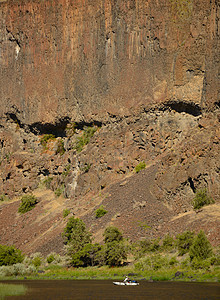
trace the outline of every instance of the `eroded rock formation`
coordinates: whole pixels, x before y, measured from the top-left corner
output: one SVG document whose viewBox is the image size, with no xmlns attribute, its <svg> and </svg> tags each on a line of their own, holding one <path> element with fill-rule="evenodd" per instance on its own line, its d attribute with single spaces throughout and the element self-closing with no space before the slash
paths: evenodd
<svg viewBox="0 0 220 300">
<path fill-rule="evenodd" d="M 101 203 L 112 204 L 104 222 L 113 222 L 123 227 L 126 218 L 134 217 L 144 221 L 147 216 L 154 231 L 153 236 L 160 234 L 171 217 L 192 211 L 191 201 L 197 189 L 206 187 L 218 204 L 219 200 L 219 163 L 220 159 L 219 142 L 220 137 L 219 124 L 220 117 L 219 106 L 219 23 L 220 13 L 217 1 L 169 0 L 158 1 L 136 0 L 119 1 L 115 0 L 75 1 L 0 0 L 0 189 L 0 193 L 12 198 L 37 189 L 43 182 L 55 192 L 58 188 L 68 200 L 62 202 L 75 214 L 84 218 L 90 226 L 94 208 Z M 117 185 L 134 175 L 133 169 L 142 160 L 147 164 L 143 180 L 129 179 L 129 212 L 123 206 L 126 200 Z M 79 153 L 75 146 L 89 126 L 97 130 Z M 28 252 L 41 248 L 32 242 L 22 242 L 22 237 L 18 245 Z M 45 134 L 53 134 L 54 138 L 48 141 L 46 147 L 41 142 Z M 97 236 L 105 224 L 96 223 L 93 228 Z M 131 237 L 136 237 L 131 226 L 123 230 Z M 45 225 L 45 234 L 53 232 L 52 225 Z M 219 237 L 213 233 L 212 240 L 216 245 Z M 61 220 L 59 230 L 53 235 L 58 235 L 64 224 Z M 64 154 L 60 152 L 59 145 L 65 150 Z M 10 237 L 4 241 L 10 244 Z M 147 183 L 146 191 L 142 186 Z M 43 251 L 49 252 L 50 246 Z M 158 207 L 161 202 L 161 213 Z"/>
</svg>

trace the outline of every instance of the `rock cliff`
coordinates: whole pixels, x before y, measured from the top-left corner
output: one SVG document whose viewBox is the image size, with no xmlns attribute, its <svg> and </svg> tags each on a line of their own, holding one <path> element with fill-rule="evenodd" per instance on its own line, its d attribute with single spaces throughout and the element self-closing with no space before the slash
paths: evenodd
<svg viewBox="0 0 220 300">
<path fill-rule="evenodd" d="M 217 1 L 169 0 L 157 1 L 137 0 L 119 1 L 113 0 L 77 1 L 49 0 L 45 1 L 27 0 L 9 0 L 0 2 L 0 58 L 1 106 L 0 115 L 13 114 L 24 124 L 35 126 L 39 123 L 54 123 L 67 117 L 76 121 L 106 121 L 112 115 L 127 116 L 167 101 L 185 102 L 204 107 L 213 108 L 219 97 L 218 63 L 219 59 L 219 8 Z"/>
<path fill-rule="evenodd" d="M 13 225 L 13 217 L 16 213 L 18 203 L 8 204 L 4 202 L 1 206 L 0 222 L 4 229 L 0 237 L 2 242 L 15 243 L 27 252 L 38 250 L 49 251 L 59 235 L 65 223 L 62 219 L 62 208 L 69 208 L 74 214 L 83 218 L 91 228 L 98 239 L 106 224 L 112 223 L 121 227 L 130 239 L 146 234 L 132 224 L 138 220 L 151 225 L 151 236 L 160 236 L 172 229 L 168 224 L 176 224 L 176 232 L 193 226 L 198 230 L 201 220 L 205 220 L 204 229 L 210 236 L 210 240 L 216 245 L 219 240 L 219 222 L 212 212 L 209 219 L 205 213 L 201 219 L 192 214 L 191 201 L 197 189 L 206 187 L 216 202 L 218 212 L 220 178 L 219 123 L 220 119 L 219 104 L 220 97 L 219 64 L 220 9 L 216 0 L 153 0 L 73 0 L 0 0 L 0 194 L 12 198 L 33 191 L 42 199 L 40 206 L 29 213 L 31 222 L 25 225 L 25 219 L 17 216 Z M 52 210 L 45 215 L 41 185 L 65 196 L 61 203 L 45 189 L 46 208 L 51 203 Z M 101 221 L 93 219 L 94 211 L 103 202 L 110 212 Z M 134 167 L 143 160 L 147 168 L 139 174 L 134 174 Z M 37 232 L 34 211 L 41 216 L 42 227 Z M 174 220 L 182 214 L 191 219 L 180 224 Z M 31 229 L 31 223 L 36 234 L 29 233 L 28 240 L 21 228 Z M 7 234 L 9 228 L 13 229 L 11 235 Z M 52 138 L 44 141 L 52 133 Z"/>
</svg>

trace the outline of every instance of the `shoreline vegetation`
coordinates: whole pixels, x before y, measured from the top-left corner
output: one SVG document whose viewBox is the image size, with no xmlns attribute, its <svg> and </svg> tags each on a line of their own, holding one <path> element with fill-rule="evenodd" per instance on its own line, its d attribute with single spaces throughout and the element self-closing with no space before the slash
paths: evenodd
<svg viewBox="0 0 220 300">
<path fill-rule="evenodd" d="M 73 268 L 74 267 L 66 268 L 59 266 L 51 266 L 30 275 L 18 275 L 6 276 L 0 277 L 0 281 L 11 280 L 78 280 L 124 280 L 125 276 L 127 275 L 133 279 L 140 281 L 146 280 L 150 282 L 157 281 L 173 281 L 196 282 L 220 282 L 220 268 L 218 267 L 211 271 L 203 270 L 204 269 L 196 270 L 189 269 L 183 268 L 173 267 L 169 269 L 162 269 L 154 271 L 150 270 L 146 271 L 137 271 L 134 266 L 112 267 L 112 268 L 107 266 L 99 267 Z"/>
<path fill-rule="evenodd" d="M 103 234 L 103 244 L 93 243 L 92 236 L 81 219 L 70 217 L 64 230 L 63 234 L 65 255 L 62 256 L 54 252 L 51 253 L 45 257 L 40 253 L 36 253 L 26 256 L 18 249 L 13 246 L 0 245 L 0 280 L 34 280 L 43 279 L 47 280 L 58 279 L 67 279 L 72 280 L 77 279 L 110 280 L 123 280 L 126 276 L 139 281 L 143 280 L 154 281 L 184 281 L 207 282 L 220 282 L 220 247 L 213 248 L 202 229 L 197 235 L 192 231 L 186 231 L 173 237 L 168 234 L 161 239 L 151 239 L 147 238 L 134 242 L 124 239 L 122 232 L 117 228 L 113 226 L 107 227 Z"/>
</svg>

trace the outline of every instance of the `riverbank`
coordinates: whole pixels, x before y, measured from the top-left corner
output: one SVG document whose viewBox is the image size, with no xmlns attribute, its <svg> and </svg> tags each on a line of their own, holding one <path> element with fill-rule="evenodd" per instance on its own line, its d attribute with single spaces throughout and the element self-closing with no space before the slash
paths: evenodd
<svg viewBox="0 0 220 300">
<path fill-rule="evenodd" d="M 0 280 L 21 280 L 25 279 L 30 280 L 52 280 L 56 279 L 65 280 L 123 280 L 126 275 L 130 277 L 139 281 L 143 280 L 152 281 L 165 281 L 206 282 L 220 282 L 220 268 L 218 267 L 213 268 L 213 270 L 207 270 L 201 269 L 197 270 L 187 269 L 182 269 L 175 267 L 167 269 L 154 270 L 149 270 L 137 271 L 133 266 L 115 267 L 109 267 L 105 266 L 101 267 L 73 268 L 66 268 L 54 265 L 49 267 L 44 270 L 39 270 L 34 274 L 27 276 L 14 276 L 0 277 Z"/>
</svg>

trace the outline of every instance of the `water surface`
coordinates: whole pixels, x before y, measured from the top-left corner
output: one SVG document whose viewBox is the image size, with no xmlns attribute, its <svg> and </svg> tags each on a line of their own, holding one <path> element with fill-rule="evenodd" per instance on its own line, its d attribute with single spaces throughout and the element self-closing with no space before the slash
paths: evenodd
<svg viewBox="0 0 220 300">
<path fill-rule="evenodd" d="M 33 281 L 29 280 L 25 280 L 21 281 L 7 281 L 7 283 L 19 284 L 23 284 L 28 287 L 28 294 L 14 297 L 14 296 L 7 297 L 6 299 L 22 300 L 66 300 L 68 299 L 81 300 L 116 299 L 154 299 L 161 300 L 159 299 L 177 300 L 181 299 L 186 300 L 195 300 L 200 299 L 205 300 L 220 299 L 220 284 L 218 283 L 170 282 L 154 282 L 140 281 L 140 286 L 117 286 L 113 285 L 112 280 L 37 280 Z"/>
</svg>

